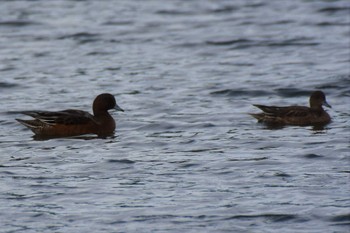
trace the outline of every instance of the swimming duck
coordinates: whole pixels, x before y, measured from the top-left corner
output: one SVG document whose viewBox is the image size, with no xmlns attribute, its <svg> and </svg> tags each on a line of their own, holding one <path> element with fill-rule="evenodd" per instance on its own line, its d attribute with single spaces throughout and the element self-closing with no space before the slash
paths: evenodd
<svg viewBox="0 0 350 233">
<path fill-rule="evenodd" d="M 287 106 L 283 107 L 273 106 L 264 106 L 266 105 L 252 104 L 257 107 L 263 111 L 262 113 L 250 114 L 259 121 L 267 124 L 278 125 L 296 125 L 300 126 L 313 125 L 324 125 L 330 123 L 331 119 L 329 115 L 322 107 L 322 105 L 326 106 L 330 108 L 332 107 L 327 103 L 325 95 L 322 91 L 316 91 L 311 94 L 309 101 L 310 107 L 302 106 Z"/>
<path fill-rule="evenodd" d="M 94 101 L 92 107 L 93 111 L 93 115 L 88 112 L 80 110 L 71 109 L 60 111 L 25 111 L 20 113 L 30 116 L 34 118 L 33 120 L 29 120 L 15 119 L 19 122 L 33 131 L 35 135 L 49 137 L 63 137 L 76 136 L 86 134 L 96 134 L 100 136 L 112 135 L 116 127 L 114 119 L 108 112 L 108 110 L 113 109 L 120 111 L 125 111 L 118 106 L 113 95 L 108 93 L 104 93 L 97 96 Z"/>
</svg>

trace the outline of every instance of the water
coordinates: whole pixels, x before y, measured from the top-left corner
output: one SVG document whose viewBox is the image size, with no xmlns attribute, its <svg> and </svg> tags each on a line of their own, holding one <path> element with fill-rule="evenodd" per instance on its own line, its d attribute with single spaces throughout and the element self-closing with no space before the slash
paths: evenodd
<svg viewBox="0 0 350 233">
<path fill-rule="evenodd" d="M 350 42 L 350 4 L 346 1 L 166 1 L 1 1 L 0 6 L 0 95 L 1 99 L 0 138 L 0 232 L 309 232 L 349 232 L 350 224 L 349 150 Z M 32 137 L 32 133 L 13 119 L 21 117 L 16 111 L 39 109 L 56 110 L 75 108 L 90 111 L 94 97 L 103 92 L 113 93 L 125 113 L 112 113 L 117 122 L 117 131 L 114 138 L 100 139 L 88 137 L 36 140 Z M 316 89 L 324 90 L 333 109 L 327 109 L 334 121 L 323 129 L 308 127 L 286 127 L 279 129 L 270 129 L 256 121 L 246 113 L 258 111 L 251 104 L 286 105 L 307 105 L 310 92 Z"/>
</svg>

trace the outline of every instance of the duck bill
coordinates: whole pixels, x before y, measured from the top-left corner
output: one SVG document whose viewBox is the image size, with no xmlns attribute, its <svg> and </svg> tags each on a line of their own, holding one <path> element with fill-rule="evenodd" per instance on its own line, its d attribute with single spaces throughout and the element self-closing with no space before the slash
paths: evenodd
<svg viewBox="0 0 350 233">
<path fill-rule="evenodd" d="M 332 108 L 332 106 L 325 101 L 324 100 L 323 105 L 327 107 Z"/>
<path fill-rule="evenodd" d="M 124 110 L 116 104 L 114 108 L 115 110 L 124 112 Z"/>
</svg>

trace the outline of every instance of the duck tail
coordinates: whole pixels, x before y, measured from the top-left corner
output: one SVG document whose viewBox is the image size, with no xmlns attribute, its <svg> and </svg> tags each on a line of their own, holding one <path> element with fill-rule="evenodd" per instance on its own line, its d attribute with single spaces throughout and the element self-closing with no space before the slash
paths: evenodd
<svg viewBox="0 0 350 233">
<path fill-rule="evenodd" d="M 264 117 L 264 114 L 262 113 L 247 113 L 256 119 L 259 121 L 257 122 L 259 122 L 263 121 Z"/>
<path fill-rule="evenodd" d="M 18 122 L 22 124 L 28 128 L 32 130 L 36 129 L 41 126 L 38 121 L 34 120 L 28 120 L 16 119 Z"/>
</svg>

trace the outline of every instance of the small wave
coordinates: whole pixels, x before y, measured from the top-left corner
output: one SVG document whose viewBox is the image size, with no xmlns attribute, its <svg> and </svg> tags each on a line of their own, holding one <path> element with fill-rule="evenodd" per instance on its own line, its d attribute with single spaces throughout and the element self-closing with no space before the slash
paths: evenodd
<svg viewBox="0 0 350 233">
<path fill-rule="evenodd" d="M 206 45 L 220 46 L 237 45 L 231 49 L 242 49 L 254 47 L 275 47 L 296 46 L 316 46 L 320 44 L 321 43 L 310 41 L 312 39 L 308 38 L 291 38 L 293 39 L 279 40 L 256 40 L 244 39 L 222 40 L 216 40 L 210 41 L 212 40 L 206 41 Z"/>
<path fill-rule="evenodd" d="M 0 82 L 0 89 L 11 88 L 17 87 L 20 85 L 17 84 L 5 82 Z"/>
<path fill-rule="evenodd" d="M 60 36 L 56 39 L 62 40 L 67 39 L 71 39 L 79 41 L 80 44 L 86 43 L 98 41 L 98 38 L 96 38 L 100 35 L 96 33 L 80 32 L 81 33 L 77 33 Z"/>
<path fill-rule="evenodd" d="M 277 88 L 275 90 L 279 96 L 284 97 L 290 97 L 303 96 L 307 96 L 307 99 L 312 91 L 313 90 L 303 90 L 296 88 Z"/>
<path fill-rule="evenodd" d="M 26 21 L 16 20 L 14 21 L 0 21 L 0 26 L 9 27 L 22 27 L 34 25 L 39 25 L 41 24 L 33 21 Z"/>
<path fill-rule="evenodd" d="M 248 220 L 258 218 L 263 218 L 271 222 L 282 222 L 286 221 L 297 220 L 299 217 L 297 215 L 289 214 L 262 214 L 260 215 L 236 215 L 229 218 L 228 219 L 228 220 L 233 219 L 246 219 Z"/>
<path fill-rule="evenodd" d="M 116 163 L 129 164 L 133 164 L 136 162 L 128 159 L 109 159 L 108 162 L 111 163 Z"/>
<path fill-rule="evenodd" d="M 341 11 L 349 12 L 350 11 L 350 7 L 325 7 L 320 9 L 316 12 L 329 13 L 335 13 Z"/>
<path fill-rule="evenodd" d="M 323 156 L 315 154 L 307 154 L 302 157 L 304 157 L 308 159 L 311 159 L 323 157 Z"/>
<path fill-rule="evenodd" d="M 252 40 L 244 39 L 235 39 L 231 40 L 225 40 L 219 41 L 221 40 L 215 41 L 207 41 L 206 44 L 211 45 L 215 45 L 220 46 L 236 44 L 249 43 L 253 43 L 253 41 Z"/>
<path fill-rule="evenodd" d="M 133 25 L 134 23 L 134 21 L 108 21 L 102 24 L 105 25 L 111 25 L 116 26 L 120 25 L 118 26 Z"/>
<path fill-rule="evenodd" d="M 208 13 L 230 13 L 236 11 L 240 10 L 239 9 L 239 7 L 233 6 L 223 6 L 225 7 L 218 8 L 208 11 Z"/>
<path fill-rule="evenodd" d="M 348 95 L 350 88 L 350 75 L 348 74 L 340 74 L 342 75 L 331 76 L 327 78 L 325 82 L 316 86 L 316 88 L 321 90 L 324 89 L 334 89 L 336 92 L 338 96 L 343 96 Z"/>
<path fill-rule="evenodd" d="M 270 95 L 271 93 L 266 91 L 256 90 L 249 90 L 245 91 L 240 89 L 226 89 L 222 90 L 216 91 L 210 93 L 211 95 L 224 96 L 259 96 L 263 96 Z"/>
<path fill-rule="evenodd" d="M 171 10 L 160 10 L 156 11 L 156 14 L 167 15 L 192 15 L 196 13 L 191 11 L 187 11 Z"/>
<path fill-rule="evenodd" d="M 337 26 L 346 26 L 350 25 L 348 23 L 338 22 L 319 22 L 321 23 L 317 23 L 316 25 L 322 27 Z"/>
<path fill-rule="evenodd" d="M 345 214 L 337 215 L 331 218 L 330 221 L 334 222 L 341 223 L 348 225 L 350 225 L 350 212 L 349 214 Z"/>
</svg>

